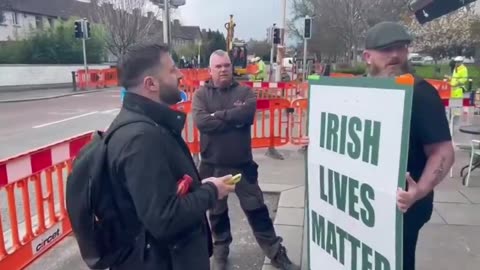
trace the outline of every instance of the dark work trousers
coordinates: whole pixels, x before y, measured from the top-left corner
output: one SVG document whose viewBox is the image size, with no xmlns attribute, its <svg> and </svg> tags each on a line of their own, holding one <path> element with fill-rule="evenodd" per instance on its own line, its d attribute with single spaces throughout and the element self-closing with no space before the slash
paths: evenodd
<svg viewBox="0 0 480 270">
<path fill-rule="evenodd" d="M 432 209 L 423 210 L 425 209 L 415 208 L 417 209 L 412 208 L 404 214 L 403 249 L 403 270 L 415 270 L 415 260 L 416 248 L 419 232 L 421 229 L 430 218 Z"/>
<path fill-rule="evenodd" d="M 202 162 L 200 163 L 199 170 L 202 179 L 210 177 L 219 177 L 230 174 L 235 175 L 241 172 L 242 176 L 241 181 L 236 184 L 235 193 L 239 199 L 242 210 L 244 211 L 257 242 L 268 258 L 273 259 L 277 253 L 281 245 L 282 239 L 276 235 L 267 207 L 264 202 L 263 194 L 258 184 L 258 165 L 252 161 L 251 163 L 235 168 L 228 168 L 220 167 Z M 214 208 L 209 210 L 209 217 L 213 238 L 214 245 L 213 252 L 215 258 L 220 259 L 227 258 L 229 251 L 229 246 L 232 240 L 230 221 L 228 213 L 227 197 L 222 200 L 218 201 Z"/>
</svg>

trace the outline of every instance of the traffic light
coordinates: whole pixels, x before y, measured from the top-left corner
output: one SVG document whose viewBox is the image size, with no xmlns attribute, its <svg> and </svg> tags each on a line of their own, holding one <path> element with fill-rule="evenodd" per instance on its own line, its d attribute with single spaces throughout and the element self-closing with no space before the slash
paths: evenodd
<svg viewBox="0 0 480 270">
<path fill-rule="evenodd" d="M 274 28 L 273 33 L 273 43 L 276 44 L 281 44 L 280 28 Z"/>
<path fill-rule="evenodd" d="M 80 20 L 78 20 L 74 22 L 74 30 L 75 38 L 83 38 L 82 23 L 82 21 Z"/>
<path fill-rule="evenodd" d="M 460 8 L 476 1 L 477 0 L 414 0 L 409 3 L 409 8 L 414 12 L 417 19 L 420 24 L 424 24 L 456 10 Z"/>
<path fill-rule="evenodd" d="M 86 21 L 85 19 L 84 24 L 85 22 L 84 27 L 84 37 L 85 39 L 89 39 L 91 36 L 90 27 L 90 23 L 87 19 Z"/>
<path fill-rule="evenodd" d="M 304 27 L 304 39 L 310 39 L 312 35 L 311 31 L 312 25 L 312 19 L 307 16 L 306 18 L 305 16 Z"/>
</svg>

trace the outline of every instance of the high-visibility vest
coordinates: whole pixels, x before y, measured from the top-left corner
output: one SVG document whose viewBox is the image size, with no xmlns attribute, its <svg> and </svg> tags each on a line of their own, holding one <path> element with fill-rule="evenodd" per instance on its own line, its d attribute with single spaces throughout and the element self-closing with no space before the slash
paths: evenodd
<svg viewBox="0 0 480 270">
<path fill-rule="evenodd" d="M 266 68 L 265 64 L 261 59 L 257 64 L 258 69 L 259 73 L 257 74 L 256 78 L 262 80 L 266 79 Z"/>
<path fill-rule="evenodd" d="M 463 91 L 467 89 L 468 75 L 468 70 L 466 66 L 462 64 L 460 65 L 454 69 L 450 83 L 452 87 L 451 94 L 451 98 L 463 98 Z"/>
</svg>

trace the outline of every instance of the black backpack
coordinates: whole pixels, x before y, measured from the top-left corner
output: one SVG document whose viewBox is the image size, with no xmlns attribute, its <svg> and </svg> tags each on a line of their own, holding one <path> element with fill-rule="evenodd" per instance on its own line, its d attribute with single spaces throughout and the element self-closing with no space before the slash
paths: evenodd
<svg viewBox="0 0 480 270">
<path fill-rule="evenodd" d="M 109 167 L 107 161 L 107 143 L 112 134 L 120 128 L 131 123 L 140 122 L 145 122 L 155 125 L 154 123 L 144 120 L 137 120 L 119 124 L 110 128 L 107 132 L 95 131 L 90 142 L 82 148 L 73 162 L 72 170 L 67 178 L 66 189 L 66 206 L 73 232 L 78 244 L 82 258 L 90 269 L 106 269 L 119 263 L 123 260 L 133 245 L 136 235 L 131 235 L 122 224 L 115 198 L 115 192 L 118 188 L 110 178 Z"/>
</svg>

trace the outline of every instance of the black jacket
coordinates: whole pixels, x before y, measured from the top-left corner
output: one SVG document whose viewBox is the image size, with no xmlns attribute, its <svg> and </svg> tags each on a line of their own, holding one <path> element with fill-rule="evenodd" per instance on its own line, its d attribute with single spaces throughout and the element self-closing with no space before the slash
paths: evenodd
<svg viewBox="0 0 480 270">
<path fill-rule="evenodd" d="M 108 163 L 112 179 L 119 182 L 115 191 L 117 205 L 121 211 L 124 224 L 128 230 L 138 234 L 131 252 L 123 264 L 113 268 L 117 270 L 171 270 L 209 269 L 209 257 L 211 253 L 211 238 L 206 216 L 206 210 L 212 208 L 217 200 L 217 188 L 212 184 L 201 184 L 199 175 L 188 148 L 180 135 L 186 118 L 185 114 L 171 110 L 168 106 L 162 105 L 135 94 L 127 93 L 125 97 L 123 107 L 111 126 L 115 126 L 125 121 L 140 120 L 150 121 L 152 123 L 132 123 L 121 128 L 114 133 L 108 143 Z M 176 196 L 178 182 L 186 173 L 193 178 L 193 185 L 189 193 L 183 197 Z"/>
<path fill-rule="evenodd" d="M 256 96 L 252 89 L 248 87 L 239 85 L 235 80 L 228 88 L 222 89 L 215 87 L 209 82 L 194 93 L 193 102 L 193 115 L 194 121 L 200 132 L 200 141 L 202 162 L 227 167 L 237 167 L 249 163 L 253 160 L 251 146 L 251 125 L 253 124 L 256 111 Z"/>
</svg>

